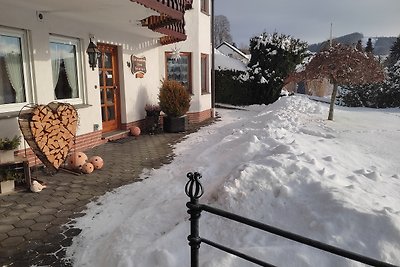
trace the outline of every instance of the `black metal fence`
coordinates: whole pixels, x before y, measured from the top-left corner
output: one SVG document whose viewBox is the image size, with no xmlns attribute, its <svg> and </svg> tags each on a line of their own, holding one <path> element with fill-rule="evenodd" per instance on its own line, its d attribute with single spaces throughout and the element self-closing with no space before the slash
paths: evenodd
<svg viewBox="0 0 400 267">
<path fill-rule="evenodd" d="M 195 172 L 186 174 L 189 179 L 185 187 L 186 195 L 190 198 L 190 202 L 187 202 L 188 212 L 190 215 L 190 225 L 191 223 L 190 234 L 188 237 L 189 244 L 191 248 L 191 267 L 199 267 L 199 254 L 200 244 L 204 243 L 221 250 L 261 266 L 266 266 L 270 267 L 275 266 L 245 254 L 199 236 L 199 221 L 202 210 L 203 211 L 235 221 L 279 236 L 288 239 L 337 255 L 349 259 L 372 266 L 383 267 L 400 267 L 380 261 L 358 254 L 308 238 L 265 224 L 219 209 L 203 204 L 199 204 L 199 200 L 203 193 L 203 188 L 199 180 L 202 177 L 200 173 Z"/>
</svg>

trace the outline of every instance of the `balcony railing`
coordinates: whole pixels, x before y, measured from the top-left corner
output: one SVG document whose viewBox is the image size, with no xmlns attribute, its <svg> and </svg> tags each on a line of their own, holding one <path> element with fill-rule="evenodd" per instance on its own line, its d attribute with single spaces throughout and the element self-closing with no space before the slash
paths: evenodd
<svg viewBox="0 0 400 267">
<path fill-rule="evenodd" d="M 185 1 L 187 0 L 131 0 L 132 2 L 136 2 L 146 7 L 154 10 L 160 14 L 166 15 L 174 19 L 179 20 L 183 19 L 185 11 Z"/>
<path fill-rule="evenodd" d="M 169 25 L 177 21 L 179 21 L 165 15 L 158 16 L 154 15 L 141 20 L 141 25 L 147 27 L 152 30 L 155 31 L 159 28 L 167 27 Z"/>
<path fill-rule="evenodd" d="M 193 0 L 131 0 L 132 2 L 136 2 L 154 10 L 158 12 L 161 15 L 157 16 L 153 15 L 141 20 L 141 25 L 147 27 L 153 31 L 161 33 L 167 36 L 160 37 L 160 43 L 164 45 L 186 40 L 187 36 L 186 36 L 184 27 L 185 25 L 184 19 L 184 15 L 186 10 L 192 8 L 192 4 Z"/>
</svg>

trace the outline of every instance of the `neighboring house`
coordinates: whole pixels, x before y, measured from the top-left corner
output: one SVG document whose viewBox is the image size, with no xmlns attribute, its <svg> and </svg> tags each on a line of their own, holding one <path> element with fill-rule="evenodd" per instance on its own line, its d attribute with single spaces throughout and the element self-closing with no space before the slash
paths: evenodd
<svg viewBox="0 0 400 267">
<path fill-rule="evenodd" d="M 320 97 L 331 96 L 333 88 L 333 86 L 329 81 L 328 79 L 325 78 L 321 79 L 308 80 L 304 82 L 301 82 L 297 84 L 293 82 L 291 82 L 287 84 L 283 87 L 283 90 L 287 91 L 290 93 L 297 93 L 306 94 L 312 96 L 316 96 Z"/>
<path fill-rule="evenodd" d="M 224 42 L 217 46 L 216 49 L 223 54 L 232 58 L 237 59 L 241 61 L 246 65 L 248 64 L 250 60 L 250 56 L 245 54 L 237 48 L 234 46 L 226 42 Z"/>
<path fill-rule="evenodd" d="M 225 55 L 220 52 L 216 49 L 215 48 L 214 52 L 215 70 L 231 70 L 246 71 L 246 64 L 239 60 Z"/>
<path fill-rule="evenodd" d="M 323 78 L 322 79 L 318 79 L 307 81 L 305 83 L 305 93 L 309 95 L 321 97 L 329 96 L 330 97 L 332 93 L 333 87 L 334 86 L 330 83 L 329 79 Z"/>
<path fill-rule="evenodd" d="M 188 114 L 189 122 L 200 122 L 212 116 L 211 97 L 210 66 L 209 62 L 211 54 L 210 23 L 210 0 L 129 0 L 70 0 L 66 1 L 44 0 L 0 0 L 0 137 L 10 137 L 20 133 L 17 119 L 19 111 L 28 103 L 47 104 L 53 101 L 67 102 L 75 106 L 80 117 L 75 149 L 84 150 L 105 142 L 104 138 L 112 133 L 128 129 L 132 126 L 141 126 L 145 117 L 144 105 L 157 103 L 160 81 L 164 78 L 172 78 L 181 81 L 192 94 L 192 102 Z M 89 44 L 90 36 L 101 52 L 97 66 L 92 69 L 89 65 L 86 50 Z M 134 67 L 144 72 L 131 73 Z M 173 59 L 180 50 L 180 59 Z M 22 144 L 19 153 L 23 153 L 24 144 Z"/>
</svg>

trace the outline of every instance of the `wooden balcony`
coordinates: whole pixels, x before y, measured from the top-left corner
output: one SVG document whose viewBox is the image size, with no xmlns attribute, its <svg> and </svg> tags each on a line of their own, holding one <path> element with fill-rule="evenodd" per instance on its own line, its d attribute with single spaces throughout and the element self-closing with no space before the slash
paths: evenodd
<svg viewBox="0 0 400 267">
<path fill-rule="evenodd" d="M 173 23 L 163 28 L 159 28 L 157 31 L 161 33 L 168 35 L 160 38 L 160 43 L 163 45 L 174 43 L 181 41 L 185 41 L 187 38 L 184 27 L 185 25 L 184 19 Z"/>
<path fill-rule="evenodd" d="M 185 11 L 186 3 L 187 0 L 131 0 L 132 2 L 136 2 L 148 8 L 150 8 L 158 12 L 159 14 L 168 16 L 174 19 L 179 20 L 183 19 Z"/>
<path fill-rule="evenodd" d="M 184 27 L 185 25 L 184 18 L 184 14 L 187 9 L 191 9 L 193 0 L 153 0 L 149 1 L 141 0 L 130 0 L 136 2 L 153 9 L 160 13 L 160 16 L 153 15 L 141 20 L 141 26 L 147 27 L 153 31 L 167 35 L 160 38 L 160 43 L 164 45 L 186 40 L 187 36 L 186 36 Z M 175 12 L 180 12 L 179 17 Z M 174 9 L 174 12 L 171 12 L 171 9 Z"/>
</svg>

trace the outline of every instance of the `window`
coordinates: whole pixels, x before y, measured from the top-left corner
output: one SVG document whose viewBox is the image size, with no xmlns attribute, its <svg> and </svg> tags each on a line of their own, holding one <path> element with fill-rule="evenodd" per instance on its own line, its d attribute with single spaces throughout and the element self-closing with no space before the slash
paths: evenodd
<svg viewBox="0 0 400 267">
<path fill-rule="evenodd" d="M 191 53 L 185 52 L 180 52 L 180 58 L 173 58 L 171 52 L 166 52 L 166 75 L 167 79 L 180 81 L 186 88 L 189 92 L 190 93 L 192 93 L 191 76 Z"/>
<path fill-rule="evenodd" d="M 19 30 L 14 30 L 0 27 L 0 111 L 17 111 L 23 106 L 22 104 L 27 102 L 28 96 L 28 84 L 27 80 L 28 68 L 26 52 L 26 32 Z"/>
<path fill-rule="evenodd" d="M 50 40 L 50 48 L 52 71 L 52 76 L 55 99 L 59 100 L 72 99 L 68 102 L 75 102 L 77 103 L 82 102 L 81 70 L 80 49 L 79 40 L 77 39 L 61 37 L 52 37 Z"/>
<path fill-rule="evenodd" d="M 201 54 L 201 90 L 202 94 L 210 93 L 209 92 L 209 56 L 206 54 Z"/>
<path fill-rule="evenodd" d="M 209 14 L 209 0 L 201 0 L 200 3 L 201 1 L 200 5 L 201 3 L 201 11 L 204 13 Z"/>
</svg>

